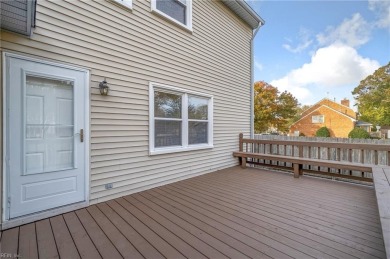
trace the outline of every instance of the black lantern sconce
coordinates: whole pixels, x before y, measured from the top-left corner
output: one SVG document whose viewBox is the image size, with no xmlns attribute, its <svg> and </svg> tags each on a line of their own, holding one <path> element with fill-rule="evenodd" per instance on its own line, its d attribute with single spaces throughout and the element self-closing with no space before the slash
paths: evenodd
<svg viewBox="0 0 390 259">
<path fill-rule="evenodd" d="M 105 78 L 103 81 L 99 83 L 99 86 L 100 94 L 104 96 L 107 96 L 109 91 L 109 87 Z"/>
</svg>

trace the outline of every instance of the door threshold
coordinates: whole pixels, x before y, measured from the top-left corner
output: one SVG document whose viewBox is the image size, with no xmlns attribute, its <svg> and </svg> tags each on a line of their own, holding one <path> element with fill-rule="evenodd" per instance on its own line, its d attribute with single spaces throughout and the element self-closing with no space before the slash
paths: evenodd
<svg viewBox="0 0 390 259">
<path fill-rule="evenodd" d="M 87 207 L 90 203 L 87 201 L 82 201 L 84 202 L 80 202 L 69 205 L 67 205 L 52 209 L 23 216 L 4 221 L 1 225 L 1 230 L 5 230 L 11 228 L 26 224 L 36 221 L 48 218 L 76 210 Z"/>
</svg>

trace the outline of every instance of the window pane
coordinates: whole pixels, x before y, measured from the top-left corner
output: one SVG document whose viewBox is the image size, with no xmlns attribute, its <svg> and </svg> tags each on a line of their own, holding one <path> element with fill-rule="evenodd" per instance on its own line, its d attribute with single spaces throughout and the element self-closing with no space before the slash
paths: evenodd
<svg viewBox="0 0 390 259">
<path fill-rule="evenodd" d="M 155 147 L 157 147 L 181 146 L 182 142 L 181 121 L 173 121 L 159 120 L 155 120 Z"/>
<path fill-rule="evenodd" d="M 188 115 L 189 119 L 207 120 L 208 118 L 208 99 L 191 96 L 189 96 L 188 101 Z"/>
<path fill-rule="evenodd" d="M 186 24 L 186 7 L 182 2 L 184 1 L 172 0 L 156 0 L 156 8 L 162 12 L 166 14 L 172 18 L 184 24 Z"/>
<path fill-rule="evenodd" d="M 36 76 L 26 76 L 25 104 L 26 114 L 24 119 L 25 131 L 25 147 L 24 151 L 25 167 L 25 174 L 35 174 L 74 168 L 74 117 L 73 82 L 43 78 Z"/>
<path fill-rule="evenodd" d="M 190 121 L 189 124 L 189 130 L 188 128 L 189 137 L 188 142 L 189 140 L 189 144 L 197 144 L 208 143 L 208 123 L 206 122 L 198 122 Z"/>
<path fill-rule="evenodd" d="M 169 93 L 155 91 L 154 94 L 154 115 L 155 117 L 166 118 L 181 118 L 181 112 L 182 100 L 180 95 L 177 95 Z"/>
<path fill-rule="evenodd" d="M 318 115 L 316 116 L 312 116 L 312 123 L 324 123 L 324 115 Z"/>
</svg>

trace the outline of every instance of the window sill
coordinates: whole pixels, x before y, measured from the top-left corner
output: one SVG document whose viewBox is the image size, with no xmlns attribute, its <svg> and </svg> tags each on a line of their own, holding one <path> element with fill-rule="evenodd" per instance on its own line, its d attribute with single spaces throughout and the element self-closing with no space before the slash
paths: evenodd
<svg viewBox="0 0 390 259">
<path fill-rule="evenodd" d="M 152 13 L 156 14 L 156 15 L 160 16 L 169 22 L 183 29 L 192 34 L 193 33 L 192 26 L 193 25 L 189 26 L 185 25 L 176 20 L 162 12 L 157 9 L 152 9 Z"/>
<path fill-rule="evenodd" d="M 179 147 L 165 148 L 161 148 L 155 149 L 149 152 L 150 157 L 151 156 L 155 155 L 164 154 L 174 153 L 190 151 L 197 150 L 207 149 L 211 149 L 215 146 L 212 145 L 204 144 L 200 144 L 198 145 L 194 145 L 186 147 Z"/>
</svg>

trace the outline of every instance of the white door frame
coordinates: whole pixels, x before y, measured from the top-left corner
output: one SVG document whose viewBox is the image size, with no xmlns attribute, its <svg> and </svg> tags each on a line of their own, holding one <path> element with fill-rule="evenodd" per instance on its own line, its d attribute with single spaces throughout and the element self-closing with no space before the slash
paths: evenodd
<svg viewBox="0 0 390 259">
<path fill-rule="evenodd" d="M 2 220 L 1 229 L 9 228 L 44 218 L 56 215 L 84 207 L 89 206 L 90 186 L 90 97 L 90 92 L 89 88 L 90 74 L 89 70 L 85 68 L 64 64 L 54 62 L 31 57 L 9 52 L 3 52 L 2 58 L 3 72 L 2 70 L 3 82 L 2 100 L 3 116 L 2 120 L 3 124 L 3 132 L 2 136 L 3 138 L 2 149 L 3 153 L 2 182 Z M 85 136 L 84 140 L 85 144 L 85 201 L 78 203 L 33 214 L 14 219 L 9 219 L 8 197 L 9 191 L 9 173 L 7 170 L 7 159 L 6 155 L 7 141 L 7 108 L 8 104 L 7 91 L 7 87 L 9 79 L 6 75 L 6 57 L 12 57 L 48 65 L 80 71 L 86 73 L 85 82 L 85 95 L 86 97 L 84 101 L 85 114 L 84 131 Z"/>
</svg>

